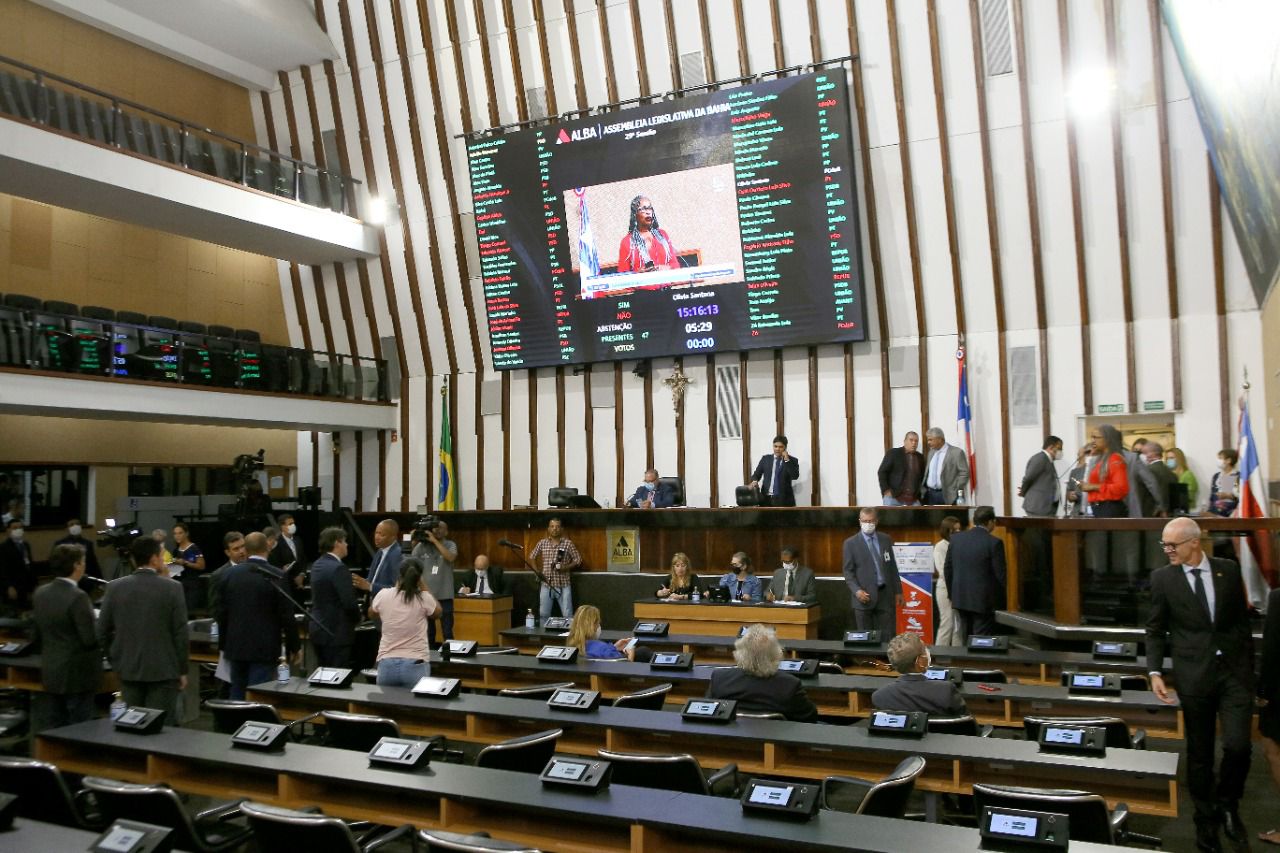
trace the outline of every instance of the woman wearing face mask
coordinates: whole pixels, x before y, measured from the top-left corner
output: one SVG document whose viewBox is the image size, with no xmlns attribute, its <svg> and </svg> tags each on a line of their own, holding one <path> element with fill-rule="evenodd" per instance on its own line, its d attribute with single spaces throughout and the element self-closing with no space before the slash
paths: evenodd
<svg viewBox="0 0 1280 853">
<path fill-rule="evenodd" d="M 761 602 L 763 586 L 759 577 L 755 576 L 752 570 L 752 560 L 743 552 L 736 552 L 732 557 L 730 562 L 729 571 L 720 579 L 719 586 L 727 588 L 731 599 L 755 603 Z"/>
<path fill-rule="evenodd" d="M 36 576 L 32 566 L 31 546 L 26 542 L 22 518 L 14 518 L 7 521 L 5 538 L 0 543 L 0 612 L 19 613 L 29 608 L 31 595 L 36 586 Z"/>
<path fill-rule="evenodd" d="M 623 638 L 612 644 L 599 638 L 602 632 L 600 610 L 593 605 L 580 605 L 575 612 L 566 644 L 578 648 L 580 654 L 587 658 L 610 660 L 622 659 L 648 661 L 653 653 L 645 647 L 635 645 L 635 637 Z"/>
<path fill-rule="evenodd" d="M 938 609 L 939 621 L 934 645 L 942 646 L 951 645 L 963 642 L 956 630 L 954 615 L 944 576 L 943 570 L 952 535 L 961 529 L 961 522 L 956 516 L 945 516 L 939 527 L 939 540 L 935 543 L 932 553 L 934 569 L 935 591 L 935 603 Z"/>
<path fill-rule="evenodd" d="M 1224 517 L 1230 516 L 1239 503 L 1239 474 L 1236 468 L 1238 461 L 1238 454 L 1236 450 L 1228 448 L 1222 450 L 1218 455 L 1219 471 L 1215 472 L 1211 484 L 1208 511 Z"/>
<path fill-rule="evenodd" d="M 1174 447 L 1167 451 L 1165 455 L 1165 462 L 1177 476 L 1179 483 L 1186 485 L 1188 496 L 1188 506 L 1193 512 L 1197 505 L 1198 481 L 1194 474 L 1189 468 L 1184 454 L 1181 449 Z"/>
<path fill-rule="evenodd" d="M 1127 497 L 1129 490 L 1127 465 L 1123 456 L 1122 438 L 1118 430 L 1110 425 L 1098 425 L 1091 429 L 1086 449 L 1099 457 L 1098 462 L 1089 469 L 1083 482 L 1078 483 L 1079 490 L 1085 493 L 1094 517 L 1105 518 L 1128 517 Z"/>
</svg>

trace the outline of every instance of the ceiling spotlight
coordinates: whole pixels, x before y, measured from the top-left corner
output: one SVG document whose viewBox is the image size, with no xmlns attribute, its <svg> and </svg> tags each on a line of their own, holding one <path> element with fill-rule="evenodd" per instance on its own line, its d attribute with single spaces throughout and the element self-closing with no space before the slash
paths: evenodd
<svg viewBox="0 0 1280 853">
<path fill-rule="evenodd" d="M 1113 70 L 1105 67 L 1086 67 L 1076 71 L 1066 86 L 1064 93 L 1068 112 L 1076 119 L 1087 120 L 1103 115 L 1111 109 L 1116 90 L 1116 84 Z"/>
</svg>

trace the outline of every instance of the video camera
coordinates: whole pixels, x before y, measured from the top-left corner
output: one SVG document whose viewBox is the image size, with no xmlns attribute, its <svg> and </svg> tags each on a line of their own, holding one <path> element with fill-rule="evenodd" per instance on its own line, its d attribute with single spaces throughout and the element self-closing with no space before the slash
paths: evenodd
<svg viewBox="0 0 1280 853">
<path fill-rule="evenodd" d="M 247 481 L 252 480 L 255 472 L 265 468 L 265 449 L 259 449 L 256 455 L 244 454 L 238 455 L 232 463 L 232 472 L 238 484 L 247 484 Z"/>
<path fill-rule="evenodd" d="M 122 556 L 127 556 L 130 544 L 143 534 L 141 528 L 134 524 L 117 525 L 114 518 L 106 518 L 106 529 L 97 531 L 97 547 L 112 547 Z"/>
<path fill-rule="evenodd" d="M 441 519 L 437 516 L 429 514 L 421 516 L 415 521 L 411 538 L 413 542 L 422 542 L 426 541 L 426 533 L 435 531 L 441 523 Z"/>
</svg>

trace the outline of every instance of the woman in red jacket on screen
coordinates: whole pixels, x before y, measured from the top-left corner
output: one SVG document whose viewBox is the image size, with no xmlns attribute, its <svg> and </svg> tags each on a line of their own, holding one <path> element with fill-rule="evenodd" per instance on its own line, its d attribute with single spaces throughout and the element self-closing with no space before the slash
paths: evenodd
<svg viewBox="0 0 1280 853">
<path fill-rule="evenodd" d="M 678 255 L 668 234 L 660 228 L 656 214 L 649 198 L 642 195 L 634 197 L 630 204 L 629 232 L 621 239 L 617 272 L 644 272 L 662 269 L 680 269 Z"/>
<path fill-rule="evenodd" d="M 1126 498 L 1129 490 L 1127 467 L 1122 452 L 1122 439 L 1118 430 L 1111 425 L 1098 425 L 1091 429 L 1088 443 L 1081 454 L 1093 453 L 1097 461 L 1086 473 L 1084 482 L 1079 484 L 1080 490 L 1085 492 L 1094 517 L 1106 518 L 1127 517 L 1128 513 Z"/>
</svg>

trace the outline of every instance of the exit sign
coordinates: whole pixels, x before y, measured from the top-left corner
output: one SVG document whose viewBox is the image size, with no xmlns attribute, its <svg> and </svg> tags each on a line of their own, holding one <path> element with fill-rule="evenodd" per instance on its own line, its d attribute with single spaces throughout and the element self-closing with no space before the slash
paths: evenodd
<svg viewBox="0 0 1280 853">
<path fill-rule="evenodd" d="M 1099 414 L 1122 413 L 1126 410 L 1123 404 L 1102 404 L 1097 407 L 1097 411 Z"/>
<path fill-rule="evenodd" d="M 1143 411 L 1151 412 L 1152 411 L 1161 411 L 1165 410 L 1165 401 L 1161 400 L 1152 400 L 1143 402 Z"/>
</svg>

